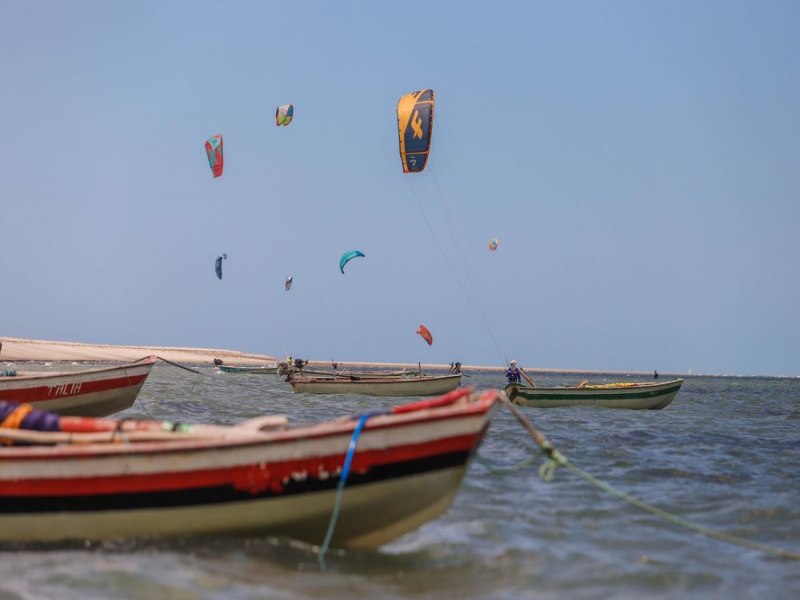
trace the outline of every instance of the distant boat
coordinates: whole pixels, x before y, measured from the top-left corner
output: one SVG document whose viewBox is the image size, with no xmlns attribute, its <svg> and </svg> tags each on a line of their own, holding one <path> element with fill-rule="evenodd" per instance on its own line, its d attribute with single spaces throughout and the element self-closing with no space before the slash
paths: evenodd
<svg viewBox="0 0 800 600">
<path fill-rule="evenodd" d="M 9 402 L 28 403 L 37 409 L 50 411 L 65 415 L 103 417 L 131 407 L 156 361 L 155 355 L 124 365 L 86 370 L 40 372 L 20 371 L 14 376 L 0 376 L 0 400 Z"/>
<path fill-rule="evenodd" d="M 250 374 L 275 374 L 279 371 L 277 364 L 273 366 L 237 366 L 219 365 L 219 371 L 227 373 L 237 373 L 241 374 L 245 373 Z"/>
<path fill-rule="evenodd" d="M 565 387 L 534 387 L 518 384 L 510 384 L 505 387 L 505 392 L 510 400 L 516 404 L 531 407 L 541 408 L 579 406 L 594 406 L 610 408 L 645 409 L 661 409 L 669 405 L 678 392 L 684 380 L 675 379 L 670 381 L 651 383 L 626 382 Z"/>
<path fill-rule="evenodd" d="M 312 377 L 292 376 L 289 381 L 294 391 L 298 393 L 331 394 L 359 394 L 377 396 L 421 396 L 442 394 L 454 390 L 460 385 L 461 374 L 441 376 L 409 375 L 402 377 L 395 376 L 378 378 L 349 375 L 333 377 Z"/>
<path fill-rule="evenodd" d="M 288 428 L 285 416 L 262 416 L 235 426 L 187 425 L 180 427 L 160 421 L 104 420 L 80 424 L 83 432 L 49 431 L 0 428 L 2 440 L 25 445 L 0 446 L 0 543 L 60 544 L 71 541 L 121 539 L 283 535 L 321 545 L 332 517 L 347 452 L 361 415 Z M 333 546 L 373 548 L 397 538 L 447 510 L 490 423 L 499 395 L 497 391 L 474 393 L 464 389 L 439 398 L 388 408 L 365 421 L 352 458 L 352 468 L 342 490 L 340 509 L 331 542 Z"/>
</svg>

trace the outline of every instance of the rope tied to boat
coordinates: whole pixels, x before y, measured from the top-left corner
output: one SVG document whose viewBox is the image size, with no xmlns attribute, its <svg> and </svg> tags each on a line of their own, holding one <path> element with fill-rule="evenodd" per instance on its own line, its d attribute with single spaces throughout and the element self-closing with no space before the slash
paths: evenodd
<svg viewBox="0 0 800 600">
<path fill-rule="evenodd" d="M 540 450 L 548 459 L 540 465 L 538 471 L 539 476 L 544 482 L 549 482 L 553 479 L 557 466 L 567 465 L 567 459 L 557 450 L 556 450 L 549 441 L 545 438 L 540 446 Z"/>
<path fill-rule="evenodd" d="M 368 419 L 374 416 L 389 414 L 387 410 L 368 412 L 356 417 L 358 421 L 354 429 L 350 440 L 340 476 L 337 486 L 333 509 L 324 540 L 319 550 L 318 560 L 321 572 L 325 570 L 325 555 L 329 547 L 340 513 L 342 496 L 351 468 L 352 462 L 360 435 Z"/>
<path fill-rule="evenodd" d="M 156 356 L 157 359 L 164 362 L 168 364 L 187 371 L 198 375 L 202 375 L 201 371 L 180 364 L 169 360 L 164 358 L 160 356 Z M 145 360 L 144 359 L 139 360 Z"/>
<path fill-rule="evenodd" d="M 549 442 L 518 409 L 509 399 L 505 393 L 501 392 L 499 397 L 531 436 L 541 453 L 548 457 L 540 466 L 538 472 L 541 479 L 547 482 L 551 481 L 558 466 L 564 466 L 585 481 L 627 503 L 677 526 L 685 528 L 710 538 L 786 559 L 800 560 L 800 553 L 776 548 L 705 527 L 668 512 L 615 488 L 609 484 L 598 479 L 572 463 Z M 517 468 L 524 464 L 520 463 Z"/>
</svg>

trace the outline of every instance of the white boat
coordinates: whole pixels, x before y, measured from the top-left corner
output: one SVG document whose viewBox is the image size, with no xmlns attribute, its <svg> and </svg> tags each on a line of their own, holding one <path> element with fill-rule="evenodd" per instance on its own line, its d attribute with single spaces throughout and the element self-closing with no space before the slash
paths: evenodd
<svg viewBox="0 0 800 600">
<path fill-rule="evenodd" d="M 357 394 L 377 396 L 429 396 L 446 393 L 460 387 L 461 374 L 441 376 L 425 376 L 413 375 L 402 377 L 396 376 L 381 378 L 350 376 L 324 377 L 292 377 L 289 381 L 294 392 L 301 393 L 326 394 Z"/>
<path fill-rule="evenodd" d="M 0 445 L 0 543 L 52 543 L 119 538 L 286 535 L 318 544 L 325 539 L 350 442 L 356 441 L 331 544 L 349 547 L 376 547 L 420 526 L 446 510 L 456 493 L 468 465 L 487 430 L 500 393 L 494 391 L 475 393 L 462 389 L 442 397 L 385 409 L 381 414 L 359 415 L 290 429 L 284 416 L 265 416 L 233 426 L 179 426 L 164 422 L 60 417 L 59 431 L 33 431 L 0 427 L 0 441 L 27 445 Z M 0 403 L 0 415 L 20 408 Z M 38 421 L 43 416 L 56 417 L 36 410 Z"/>
<path fill-rule="evenodd" d="M 132 406 L 140 390 L 148 376 L 156 360 L 155 355 L 125 365 L 70 371 L 50 371 L 46 372 L 20 371 L 15 376 L 0 376 L 0 401 L 28 403 L 37 409 L 50 411 L 65 415 L 88 416 L 106 416 L 126 409 Z"/>
<path fill-rule="evenodd" d="M 678 392 L 684 380 L 676 379 L 662 382 L 623 382 L 592 385 L 588 384 L 566 387 L 534 387 L 518 384 L 506 385 L 505 392 L 511 401 L 520 405 L 539 408 L 578 406 L 595 406 L 609 408 L 644 409 L 661 409 L 670 404 Z"/>
</svg>

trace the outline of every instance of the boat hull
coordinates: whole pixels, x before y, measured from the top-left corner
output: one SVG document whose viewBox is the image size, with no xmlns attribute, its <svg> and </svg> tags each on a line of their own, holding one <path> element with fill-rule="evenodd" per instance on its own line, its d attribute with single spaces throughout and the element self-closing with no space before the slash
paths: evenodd
<svg viewBox="0 0 800 600">
<path fill-rule="evenodd" d="M 531 407 L 542 408 L 580 406 L 593 406 L 609 408 L 642 409 L 660 410 L 670 404 L 678 392 L 684 380 L 677 379 L 660 383 L 644 383 L 632 385 L 628 387 L 610 387 L 594 386 L 578 387 L 534 388 L 517 384 L 506 385 L 505 391 L 510 400 L 516 404 Z"/>
<path fill-rule="evenodd" d="M 28 374 L 23 373 L 13 377 L 0 377 L 0 400 L 11 402 L 28 403 L 37 409 L 51 411 L 64 415 L 102 417 L 124 410 L 132 406 L 155 362 L 155 356 L 126 365 L 70 372 L 59 372 Z"/>
<path fill-rule="evenodd" d="M 324 537 L 335 501 L 335 489 L 302 495 L 237 501 L 190 507 L 173 507 L 115 510 L 99 512 L 71 512 L 0 516 L 0 542 L 54 543 L 81 540 L 99 541 L 120 538 L 235 537 L 254 537 L 266 535 L 282 535 L 320 545 Z M 445 511 L 451 503 L 465 472 L 465 466 L 460 466 L 387 481 L 355 486 L 347 486 L 332 542 L 334 546 L 373 548 L 411 531 Z"/>
<path fill-rule="evenodd" d="M 78 540 L 98 541 L 117 538 L 167 538 L 171 537 L 285 535 L 317 544 L 323 541 L 331 516 L 342 467 L 356 421 L 351 419 L 288 430 L 242 433 L 222 439 L 71 446 L 0 448 L 0 543 L 61 543 Z M 332 544 L 347 547 L 375 547 L 412 530 L 446 510 L 457 491 L 469 461 L 486 432 L 496 404 L 497 392 L 487 392 L 479 399 L 455 405 L 373 417 L 367 421 L 359 439 L 343 495 Z"/>
<path fill-rule="evenodd" d="M 456 389 L 460 384 L 461 375 L 438 377 L 419 377 L 399 378 L 395 377 L 382 379 L 368 378 L 363 379 L 342 377 L 330 378 L 295 378 L 289 381 L 293 390 L 298 393 L 329 394 L 358 394 L 376 396 L 432 396 L 446 393 Z"/>
</svg>

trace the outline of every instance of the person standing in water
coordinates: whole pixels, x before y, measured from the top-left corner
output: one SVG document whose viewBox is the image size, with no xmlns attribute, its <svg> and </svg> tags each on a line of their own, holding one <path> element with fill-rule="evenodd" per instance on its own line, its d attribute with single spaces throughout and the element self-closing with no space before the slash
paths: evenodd
<svg viewBox="0 0 800 600">
<path fill-rule="evenodd" d="M 531 387 L 536 387 L 534 381 L 519 367 L 518 369 L 516 360 L 511 360 L 508 368 L 505 373 L 509 384 L 516 383 L 521 383 L 521 379 L 524 378 Z"/>
<path fill-rule="evenodd" d="M 505 373 L 508 383 L 521 383 L 521 374 L 520 370 L 517 366 L 516 360 L 511 360 L 508 368 Z"/>
</svg>

